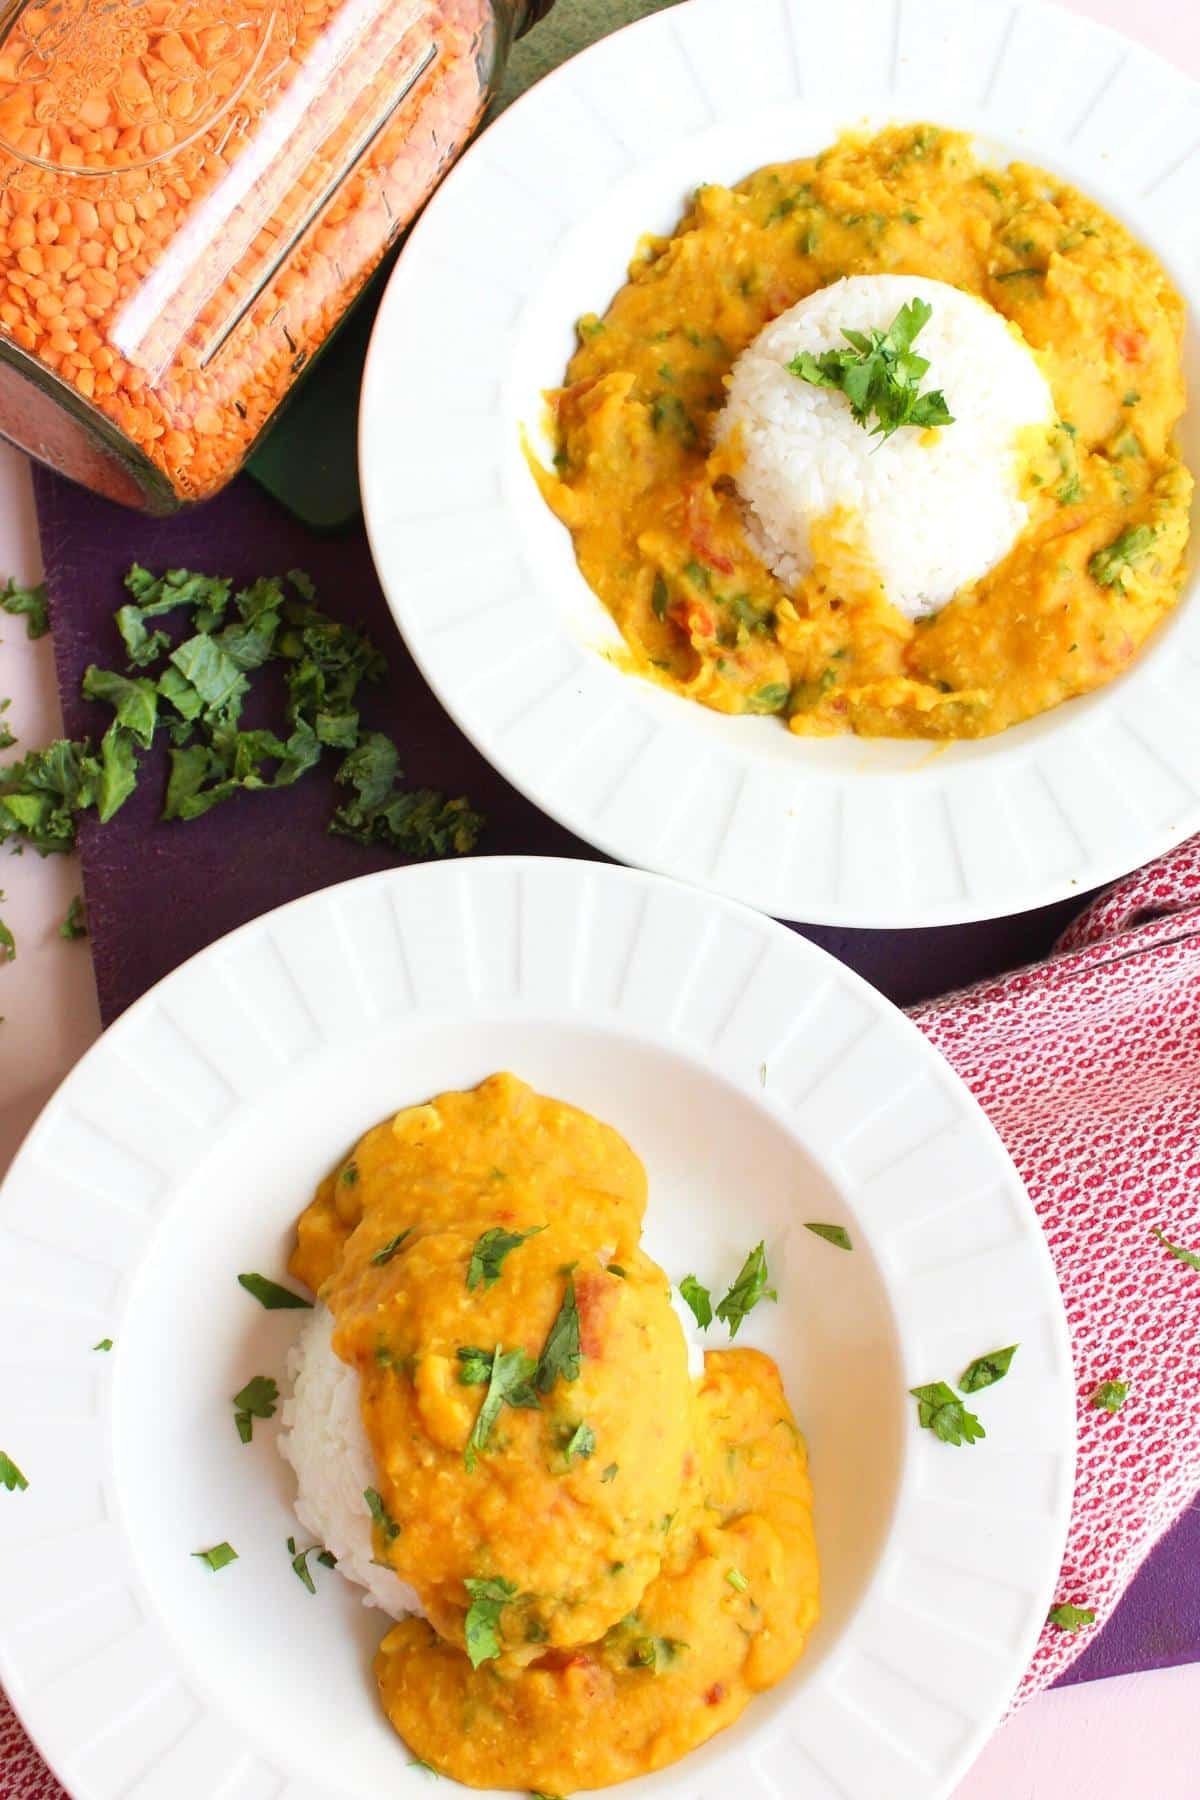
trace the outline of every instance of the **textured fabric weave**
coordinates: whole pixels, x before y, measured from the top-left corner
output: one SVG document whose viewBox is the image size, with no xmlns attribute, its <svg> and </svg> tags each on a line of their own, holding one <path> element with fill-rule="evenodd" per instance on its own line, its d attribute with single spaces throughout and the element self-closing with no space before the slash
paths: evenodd
<svg viewBox="0 0 1200 1800">
<path fill-rule="evenodd" d="M 915 1021 L 971 1088 L 997 1127 L 1029 1188 L 1055 1262 L 1072 1335 L 1078 1400 L 1079 1457 L 1073 1516 L 1056 1598 L 1096 1609 L 1098 1624 L 1107 1619 L 1145 1555 L 1200 1489 L 1200 1273 L 1173 1258 L 1152 1234 L 1157 1225 L 1172 1242 L 1200 1249 L 1200 842 L 1197 838 L 1094 901 L 1067 931 L 1053 960 L 918 1008 Z M 59 1800 L 63 1794 L 0 1694 L 0 1800 Z M 1088 1640 L 1047 1626 L 1013 1704 L 1020 1704 L 1063 1673 Z M 1087 1403 L 1098 1382 L 1116 1377 L 1129 1383 L 1129 1398 L 1118 1415 L 1097 1411 Z"/>
</svg>

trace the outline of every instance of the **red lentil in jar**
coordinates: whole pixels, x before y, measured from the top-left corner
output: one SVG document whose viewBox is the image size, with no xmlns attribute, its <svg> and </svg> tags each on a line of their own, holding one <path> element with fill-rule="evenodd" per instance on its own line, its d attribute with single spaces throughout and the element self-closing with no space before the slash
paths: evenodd
<svg viewBox="0 0 1200 1800">
<path fill-rule="evenodd" d="M 0 36 L 0 434 L 74 479 L 112 498 L 159 513 L 209 496 L 233 477 L 295 381 L 477 126 L 514 35 L 547 10 L 551 0 L 46 0 L 13 8 Z"/>
</svg>

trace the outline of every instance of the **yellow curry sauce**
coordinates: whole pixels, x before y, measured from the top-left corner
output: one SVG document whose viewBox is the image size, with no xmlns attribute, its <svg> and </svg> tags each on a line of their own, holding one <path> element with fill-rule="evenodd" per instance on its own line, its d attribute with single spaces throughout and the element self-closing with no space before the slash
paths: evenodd
<svg viewBox="0 0 1200 1800">
<path fill-rule="evenodd" d="M 375 1667 L 387 1716 L 420 1760 L 466 1783 L 560 1793 L 602 1785 L 670 1763 L 735 1719 L 755 1693 L 779 1681 L 800 1655 L 818 1611 L 818 1579 L 805 1451 L 773 1362 L 752 1349 L 707 1353 L 703 1379 L 693 1383 L 666 1275 L 638 1248 L 647 1187 L 641 1162 L 612 1128 L 503 1074 L 466 1093 L 446 1093 L 369 1131 L 304 1212 L 290 1267 L 335 1313 L 334 1350 L 360 1374 L 363 1416 L 379 1476 L 375 1555 L 415 1588 L 429 1619 L 406 1618 L 384 1638 Z M 486 1441 L 474 1448 L 485 1392 L 470 1359 L 522 1350 L 540 1370 L 568 1307 L 577 1316 L 576 1362 L 561 1361 L 556 1378 L 500 1407 Z M 471 1631 L 469 1583 L 490 1583 L 495 1641 L 485 1659 Z M 481 1235 L 501 1229 L 515 1241 L 497 1264 L 477 1264 Z"/>
<path fill-rule="evenodd" d="M 1171 442 L 1185 400 L 1181 361 L 1183 305 L 1156 259 L 1086 196 L 1038 168 L 979 164 L 965 136 L 924 124 L 842 139 L 818 157 L 761 169 L 733 189 L 704 185 L 672 237 L 648 239 L 604 318 L 585 316 L 565 386 L 554 394 L 555 472 L 534 468 L 545 498 L 572 533 L 581 570 L 621 627 L 635 668 L 721 712 L 779 712 L 795 733 L 982 737 L 1103 684 L 1126 665 L 1180 595 L 1192 483 Z M 732 481 L 737 465 L 736 435 L 714 450 L 711 433 L 732 364 L 770 319 L 841 276 L 910 273 L 946 282 L 983 298 L 1020 329 L 1048 379 L 1060 420 L 1048 444 L 1031 454 L 1025 486 L 1030 520 L 1008 556 L 926 622 L 910 623 L 883 595 L 877 573 L 852 552 L 836 518 L 813 532 L 813 568 L 790 593 L 750 550 Z"/>
</svg>

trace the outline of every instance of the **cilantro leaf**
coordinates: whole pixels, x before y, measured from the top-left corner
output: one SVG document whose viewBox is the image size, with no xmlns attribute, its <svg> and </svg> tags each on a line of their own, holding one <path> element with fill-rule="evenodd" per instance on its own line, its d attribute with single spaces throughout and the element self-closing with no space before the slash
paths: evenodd
<svg viewBox="0 0 1200 1800">
<path fill-rule="evenodd" d="M 1090 1404 L 1093 1408 L 1104 1410 L 1111 1414 L 1117 1413 L 1122 1407 L 1128 1395 L 1128 1384 L 1119 1380 L 1108 1380 L 1099 1384 L 1090 1396 Z"/>
<path fill-rule="evenodd" d="M 946 1383 L 940 1381 L 908 1390 L 918 1400 L 918 1416 L 920 1427 L 932 1430 L 941 1441 L 951 1445 L 973 1444 L 977 1439 L 986 1437 L 986 1433 L 977 1417 L 965 1408 L 961 1400 Z"/>
<path fill-rule="evenodd" d="M 606 1484 L 611 1482 L 615 1478 L 619 1471 L 619 1465 L 614 1462 L 606 1466 L 601 1475 L 601 1481 Z"/>
<path fill-rule="evenodd" d="M 392 1260 L 399 1252 L 408 1237 L 412 1235 L 413 1227 L 408 1227 L 396 1234 L 370 1257 L 369 1261 L 372 1266 L 383 1266 Z"/>
<path fill-rule="evenodd" d="M 0 918 L 0 966 L 15 960 L 17 954 L 15 937 L 11 929 Z"/>
<path fill-rule="evenodd" d="M 274 1416 L 278 1397 L 278 1386 L 274 1379 L 260 1375 L 252 1378 L 233 1399 L 235 1410 L 235 1422 L 241 1442 L 248 1443 L 252 1438 L 254 1417 L 265 1420 Z"/>
<path fill-rule="evenodd" d="M 744 1593 L 749 1588 L 749 1583 L 744 1575 L 735 1567 L 731 1567 L 726 1573 L 726 1581 L 737 1593 Z"/>
<path fill-rule="evenodd" d="M 912 345 L 932 315 L 932 306 L 916 297 L 900 309 L 886 332 L 842 329 L 850 349 L 835 348 L 818 355 L 803 350 L 786 365 L 790 372 L 811 385 L 837 389 L 845 394 L 856 422 L 866 428 L 874 417 L 872 435 L 885 439 L 903 426 L 924 428 L 954 423 L 941 390 L 920 391 L 920 382 L 929 369 L 929 362 L 912 351 Z"/>
<path fill-rule="evenodd" d="M 158 690 L 154 682 L 145 677 L 131 678 L 117 672 L 101 669 L 93 664 L 86 669 L 81 686 L 83 696 L 111 706 L 115 713 L 115 723 L 127 730 L 140 746 L 148 749 L 152 742 L 157 722 Z"/>
<path fill-rule="evenodd" d="M 381 732 L 368 732 L 340 765 L 334 780 L 353 789 L 353 796 L 337 806 L 329 830 L 364 845 L 382 844 L 403 854 L 428 857 L 470 853 L 475 847 L 483 824 L 482 816 L 472 810 L 464 798 L 450 800 L 430 789 L 404 789 L 398 786 L 402 773 L 395 744 Z"/>
<path fill-rule="evenodd" d="M 502 1578 L 466 1578 L 464 1583 L 471 1600 L 465 1619 L 465 1639 L 467 1652 L 473 1668 L 478 1668 L 483 1662 L 500 1657 L 502 1646 L 499 1628 L 502 1611 L 517 1594 L 515 1585 Z"/>
<path fill-rule="evenodd" d="M 774 1302 L 778 1297 L 775 1289 L 767 1286 L 769 1275 L 764 1241 L 760 1241 L 749 1253 L 735 1281 L 716 1308 L 716 1316 L 728 1325 L 731 1338 L 735 1337 L 744 1319 L 760 1300 L 765 1298 Z"/>
<path fill-rule="evenodd" d="M 692 1312 L 700 1329 L 707 1330 L 712 1322 L 713 1314 L 710 1290 L 698 1281 L 694 1274 L 688 1274 L 678 1285 L 678 1291 Z"/>
<path fill-rule="evenodd" d="M 853 1247 L 849 1234 L 843 1226 L 810 1222 L 806 1222 L 805 1228 L 831 1244 L 845 1251 L 852 1251 Z"/>
<path fill-rule="evenodd" d="M 538 1226 L 523 1232 L 511 1232 L 499 1227 L 490 1228 L 479 1237 L 471 1253 L 466 1280 L 467 1289 L 472 1292 L 482 1283 L 486 1292 L 499 1278 L 504 1260 L 510 1252 L 533 1236 L 545 1230 L 546 1226 Z"/>
<path fill-rule="evenodd" d="M 10 1492 L 27 1490 L 29 1483 L 21 1470 L 6 1453 L 0 1451 L 0 1485 Z"/>
<path fill-rule="evenodd" d="M 60 925 L 58 935 L 65 940 L 76 940 L 88 936 L 88 931 L 82 898 L 77 895 L 70 902 L 66 916 Z"/>
<path fill-rule="evenodd" d="M 962 1393 L 973 1393 L 989 1386 L 1002 1379 L 1007 1373 L 1019 1346 L 1015 1344 L 986 1354 L 973 1360 L 959 1380 L 958 1386 Z"/>
<path fill-rule="evenodd" d="M 591 1458 L 595 1451 L 596 1440 L 594 1430 L 585 1422 L 581 1422 L 571 1434 L 565 1446 L 566 1459 L 568 1463 L 575 1459 L 586 1460 Z"/>
<path fill-rule="evenodd" d="M 113 1340 L 110 1338 L 104 1338 L 98 1342 L 92 1347 L 94 1352 L 110 1352 L 113 1347 Z"/>
<path fill-rule="evenodd" d="M 115 721 L 107 730 L 101 742 L 101 760 L 96 792 L 96 800 L 99 822 L 106 823 L 113 817 L 134 790 L 137 780 L 137 762 L 130 733 Z"/>
<path fill-rule="evenodd" d="M 537 1366 L 533 1357 L 521 1347 L 506 1351 L 498 1344 L 493 1353 L 488 1378 L 488 1387 L 468 1440 L 464 1456 L 468 1472 L 474 1472 L 478 1454 L 487 1450 L 493 1428 L 505 1403 L 523 1408 L 536 1407 L 537 1401 L 530 1384 Z M 476 1364 L 464 1362 L 464 1368 L 474 1369 Z"/>
<path fill-rule="evenodd" d="M 1172 1242 L 1166 1237 L 1161 1228 L 1156 1225 L 1152 1229 L 1152 1234 L 1172 1257 L 1193 1269 L 1200 1270 L 1200 1254 Z"/>
<path fill-rule="evenodd" d="M 316 1587 L 308 1563 L 308 1558 L 318 1551 L 317 1560 L 324 1567 L 331 1568 L 336 1566 L 336 1559 L 331 1553 L 314 1543 L 301 1552 L 297 1548 L 295 1538 L 290 1536 L 286 1541 L 286 1546 L 290 1556 L 293 1571 L 311 1595 L 316 1595 Z"/>
<path fill-rule="evenodd" d="M 1073 1633 L 1095 1622 L 1095 1613 L 1093 1609 L 1077 1607 L 1070 1603 L 1060 1603 L 1051 1608 L 1048 1617 L 1048 1622 L 1069 1633 Z"/>
<path fill-rule="evenodd" d="M 1125 527 L 1111 544 L 1095 552 L 1089 559 L 1088 571 L 1099 586 L 1115 588 L 1124 593 L 1125 579 L 1145 562 L 1150 555 L 1157 535 L 1155 526 L 1143 525 Z"/>
<path fill-rule="evenodd" d="M 461 1347 L 455 1352 L 461 1365 L 458 1382 L 463 1385 L 486 1385 L 491 1378 L 494 1357 L 492 1353 L 477 1347 Z"/>
<path fill-rule="evenodd" d="M 389 1541 L 394 1541 L 401 1533 L 401 1526 L 392 1519 L 378 1491 L 371 1486 L 364 1490 L 363 1496 L 373 1521 L 385 1534 Z"/>
<path fill-rule="evenodd" d="M 260 1274 L 251 1272 L 239 1274 L 237 1278 L 240 1285 L 254 1297 L 267 1310 L 312 1309 L 312 1302 Z"/>
<path fill-rule="evenodd" d="M 532 1384 L 540 1394 L 548 1394 L 560 1377 L 567 1383 L 573 1382 L 579 1378 L 581 1356 L 579 1319 L 573 1277 L 567 1274 L 564 1296 L 537 1363 Z"/>
<path fill-rule="evenodd" d="M 204 1561 L 212 1572 L 218 1571 L 238 1559 L 238 1554 L 228 1542 L 223 1542 L 208 1549 L 193 1553 L 193 1557 Z"/>
<path fill-rule="evenodd" d="M 47 634 L 50 628 L 46 589 L 43 582 L 31 587 L 18 586 L 11 577 L 0 592 L 0 607 L 12 616 L 25 616 L 27 638 L 35 640 Z"/>
<path fill-rule="evenodd" d="M 86 741 L 57 740 L 0 769 L 0 844 L 15 837 L 46 855 L 75 849 L 78 814 L 96 806 L 102 767 Z"/>
</svg>

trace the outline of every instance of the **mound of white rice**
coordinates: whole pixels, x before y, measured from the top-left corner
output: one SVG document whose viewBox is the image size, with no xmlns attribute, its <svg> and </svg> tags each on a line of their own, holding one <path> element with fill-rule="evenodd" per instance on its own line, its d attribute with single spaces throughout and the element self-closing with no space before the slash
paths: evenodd
<svg viewBox="0 0 1200 1800">
<path fill-rule="evenodd" d="M 736 477 L 754 547 L 785 583 L 792 586 L 811 565 L 810 526 L 838 508 L 850 512 L 892 603 L 912 619 L 937 611 L 964 585 L 982 576 L 1006 554 L 1026 522 L 1028 510 L 1020 496 L 1019 432 L 1053 423 L 1054 401 L 1036 360 L 1016 330 L 985 302 L 941 282 L 903 275 L 846 277 L 798 303 L 767 326 L 736 362 L 717 435 L 739 427 L 744 460 Z M 900 309 L 917 296 L 933 309 L 912 350 L 931 363 L 919 390 L 942 390 L 955 423 L 932 433 L 904 426 L 883 440 L 855 421 L 842 391 L 812 385 L 787 370 L 798 352 L 847 348 L 842 329 L 887 331 Z"/>
<path fill-rule="evenodd" d="M 366 1488 L 378 1486 L 378 1473 L 362 1419 L 358 1375 L 332 1350 L 333 1314 L 318 1302 L 291 1351 L 286 1365 L 291 1391 L 283 1402 L 278 1449 L 296 1472 L 295 1514 L 308 1533 L 337 1557 L 339 1573 L 366 1589 L 365 1604 L 378 1606 L 395 1618 L 424 1612 L 412 1588 L 374 1561 L 371 1515 L 363 1498 Z M 672 1301 L 688 1342 L 689 1371 L 694 1378 L 703 1372 L 703 1355 L 694 1318 L 673 1288 Z"/>
<path fill-rule="evenodd" d="M 413 1590 L 393 1573 L 374 1562 L 371 1516 L 363 1496 L 367 1488 L 378 1486 L 378 1475 L 361 1414 L 358 1375 L 332 1350 L 333 1314 L 319 1302 L 288 1356 L 288 1370 L 292 1391 L 283 1404 L 278 1449 L 295 1470 L 298 1488 L 294 1511 L 307 1532 L 338 1558 L 338 1572 L 367 1589 L 365 1604 L 376 1604 L 395 1618 L 423 1611 Z"/>
</svg>

